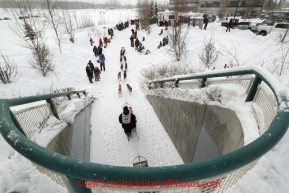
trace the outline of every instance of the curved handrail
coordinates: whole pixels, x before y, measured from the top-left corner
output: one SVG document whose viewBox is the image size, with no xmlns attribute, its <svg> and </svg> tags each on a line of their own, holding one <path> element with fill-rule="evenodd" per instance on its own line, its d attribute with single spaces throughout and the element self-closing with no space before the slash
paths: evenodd
<svg viewBox="0 0 289 193">
<path fill-rule="evenodd" d="M 288 98 L 288 93 L 283 92 L 288 90 L 271 74 L 269 72 L 258 66 L 246 66 L 244 67 L 239 67 L 230 69 L 222 70 L 217 70 L 209 72 L 207 72 L 197 73 L 193 75 L 181 76 L 175 76 L 172 78 L 165 78 L 158 80 L 153 81 L 148 84 L 150 85 L 153 83 L 163 82 L 167 82 L 178 81 L 176 82 L 187 80 L 198 79 L 203 78 L 207 79 L 208 78 L 212 78 L 230 76 L 243 75 L 254 74 L 267 84 L 274 94 L 277 101 L 278 105 L 280 105 L 280 98 L 278 97 L 283 97 L 284 94 L 285 99 L 281 101 L 287 101 L 289 97 Z M 267 80 L 268 78 L 275 81 L 270 82 Z"/>
<path fill-rule="evenodd" d="M 242 67 L 233 69 L 217 71 L 199 74 L 189 77 L 202 78 L 228 76 L 237 75 L 254 74 L 263 80 L 272 90 L 276 98 L 278 105 L 278 110 L 277 114 L 269 128 L 264 134 L 254 141 L 247 145 L 237 150 L 224 155 L 207 160 L 193 163 L 171 166 L 140 168 L 107 165 L 88 162 L 75 159 L 48 150 L 34 143 L 25 137 L 15 126 L 12 121 L 10 114 L 10 104 L 9 100 L 0 100 L 0 131 L 5 140 L 17 151 L 25 157 L 34 162 L 44 167 L 72 178 L 87 180 L 95 180 L 95 179 L 108 181 L 112 180 L 119 183 L 123 180 L 133 181 L 138 180 L 160 181 L 177 180 L 180 182 L 200 180 L 224 174 L 235 170 L 250 163 L 259 158 L 275 146 L 279 142 L 286 132 L 289 125 L 289 114 L 287 89 L 280 85 L 280 83 L 261 68 L 253 67 L 249 69 Z M 183 77 L 179 77 L 178 80 L 188 80 Z M 164 80 L 171 81 L 176 80 L 176 78 Z"/>
<path fill-rule="evenodd" d="M 18 98 L 5 99 L 9 101 L 11 107 L 12 106 L 21 105 L 23 104 L 35 102 L 43 100 L 65 96 L 70 97 L 70 95 L 75 94 L 84 93 L 82 94 L 86 95 L 86 91 L 84 90 L 80 90 L 82 91 L 75 91 L 60 93 L 53 94 L 39 95 L 26 97 Z"/>
</svg>

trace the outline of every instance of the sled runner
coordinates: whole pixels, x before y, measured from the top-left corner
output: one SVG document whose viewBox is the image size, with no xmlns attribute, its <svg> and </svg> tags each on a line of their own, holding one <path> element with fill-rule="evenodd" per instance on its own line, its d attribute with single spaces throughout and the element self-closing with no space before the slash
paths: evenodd
<svg viewBox="0 0 289 193">
<path fill-rule="evenodd" d="M 128 141 L 132 138 L 137 137 L 139 139 L 137 135 L 136 128 L 135 128 L 131 130 L 131 135 L 128 135 L 126 134 Z"/>
<path fill-rule="evenodd" d="M 149 167 L 147 159 L 145 157 L 141 156 L 138 155 L 133 161 L 133 167 Z"/>
</svg>

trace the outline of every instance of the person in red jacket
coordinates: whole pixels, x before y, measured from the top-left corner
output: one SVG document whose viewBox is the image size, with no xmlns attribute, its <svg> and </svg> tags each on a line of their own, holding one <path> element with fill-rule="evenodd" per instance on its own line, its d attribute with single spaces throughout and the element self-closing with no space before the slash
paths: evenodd
<svg viewBox="0 0 289 193">
<path fill-rule="evenodd" d="M 99 45 L 102 47 L 103 44 L 102 39 L 101 37 L 99 40 Z"/>
<path fill-rule="evenodd" d="M 203 20 L 204 26 L 204 28 L 202 29 L 206 30 L 209 20 L 208 16 L 204 16 L 204 22 Z"/>
<path fill-rule="evenodd" d="M 92 38 L 91 37 L 90 40 L 89 40 L 91 45 L 92 47 L 94 42 Z"/>
</svg>

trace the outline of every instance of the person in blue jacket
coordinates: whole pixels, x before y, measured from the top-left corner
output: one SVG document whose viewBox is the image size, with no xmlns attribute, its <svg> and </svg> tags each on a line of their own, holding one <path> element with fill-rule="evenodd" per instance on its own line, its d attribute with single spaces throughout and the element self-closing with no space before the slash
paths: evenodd
<svg viewBox="0 0 289 193">
<path fill-rule="evenodd" d="M 102 72 L 102 68 L 105 72 L 105 58 L 104 54 L 100 55 L 99 54 L 100 68 Z"/>
<path fill-rule="evenodd" d="M 98 50 L 96 46 L 94 46 L 93 51 L 95 55 L 96 58 L 98 54 Z"/>
</svg>

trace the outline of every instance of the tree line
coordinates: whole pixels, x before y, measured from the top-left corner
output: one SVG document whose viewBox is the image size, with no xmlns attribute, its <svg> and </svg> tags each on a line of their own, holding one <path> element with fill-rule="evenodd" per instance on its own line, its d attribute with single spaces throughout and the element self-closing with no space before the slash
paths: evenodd
<svg viewBox="0 0 289 193">
<path fill-rule="evenodd" d="M 115 8 L 132 8 L 136 7 L 127 3 L 123 3 L 120 1 L 109 1 L 106 3 L 94 3 L 90 2 L 72 1 L 54 1 L 57 2 L 57 9 L 96 9 Z M 11 8 L 17 8 L 17 3 L 16 5 L 15 1 L 7 0 L 0 0 L 0 8 L 6 8 L 4 9 Z M 33 9 L 45 9 L 45 2 L 42 0 L 29 0 L 29 1 L 31 4 Z"/>
</svg>

